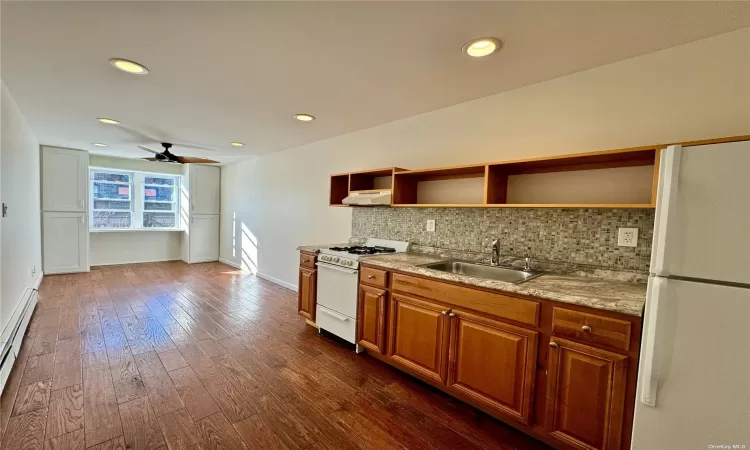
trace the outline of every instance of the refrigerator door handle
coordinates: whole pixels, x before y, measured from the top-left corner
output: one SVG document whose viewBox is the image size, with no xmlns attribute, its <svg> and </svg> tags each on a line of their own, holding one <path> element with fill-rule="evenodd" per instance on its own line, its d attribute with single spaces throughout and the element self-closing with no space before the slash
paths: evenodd
<svg viewBox="0 0 750 450">
<path fill-rule="evenodd" d="M 659 277 L 651 277 L 647 296 L 648 312 L 648 318 L 645 329 L 645 344 L 643 348 L 643 368 L 640 383 L 642 387 L 641 392 L 641 402 L 646 405 L 656 407 L 656 401 L 659 377 L 658 368 L 659 359 L 658 350 L 658 330 L 660 303 L 666 301 L 667 293 L 667 279 Z"/>
<path fill-rule="evenodd" d="M 678 145 L 673 145 L 661 151 L 660 162 L 660 169 L 657 194 L 656 210 L 651 265 L 651 273 L 662 276 L 668 276 L 669 247 L 670 227 L 674 222 L 674 217 L 676 213 L 676 205 L 678 190 L 682 147 Z"/>
</svg>

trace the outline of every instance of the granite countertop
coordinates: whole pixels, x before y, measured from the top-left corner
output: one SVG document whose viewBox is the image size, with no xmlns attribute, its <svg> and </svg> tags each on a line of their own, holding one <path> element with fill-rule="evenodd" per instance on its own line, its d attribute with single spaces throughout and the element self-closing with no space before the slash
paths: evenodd
<svg viewBox="0 0 750 450">
<path fill-rule="evenodd" d="M 565 303 L 578 305 L 635 316 L 641 317 L 646 298 L 646 284 L 571 274 L 545 274 L 521 284 L 516 284 L 462 275 L 447 273 L 417 266 L 447 259 L 431 255 L 416 253 L 398 253 L 361 257 L 360 261 L 365 264 L 411 273 L 428 277 L 512 293 L 522 294 Z"/>
<path fill-rule="evenodd" d="M 318 253 L 321 249 L 333 247 L 338 247 L 347 246 L 350 244 L 340 244 L 318 245 L 312 245 L 298 246 L 296 250 L 313 253 Z"/>
</svg>

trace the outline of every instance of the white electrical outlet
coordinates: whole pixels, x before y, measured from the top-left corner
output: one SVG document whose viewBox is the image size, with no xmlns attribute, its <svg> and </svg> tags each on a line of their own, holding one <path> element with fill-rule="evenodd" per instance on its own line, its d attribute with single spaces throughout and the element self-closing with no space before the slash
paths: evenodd
<svg viewBox="0 0 750 450">
<path fill-rule="evenodd" d="M 35 271 L 36 271 L 35 267 L 32 267 L 31 270 L 31 276 L 34 276 L 35 275 Z"/>
<path fill-rule="evenodd" d="M 637 247 L 638 233 L 638 228 L 618 228 L 618 246 L 633 247 Z"/>
<path fill-rule="evenodd" d="M 435 232 L 435 220 L 433 219 L 429 219 L 431 220 L 427 220 L 426 225 L 426 231 L 431 232 Z"/>
</svg>

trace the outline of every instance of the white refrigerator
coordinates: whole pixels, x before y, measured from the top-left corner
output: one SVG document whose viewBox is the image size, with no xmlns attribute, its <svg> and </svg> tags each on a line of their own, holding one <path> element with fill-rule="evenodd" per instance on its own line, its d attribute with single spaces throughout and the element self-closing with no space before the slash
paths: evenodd
<svg viewBox="0 0 750 450">
<path fill-rule="evenodd" d="M 644 322 L 632 442 L 632 450 L 750 449 L 750 141 L 688 147 L 672 146 L 661 152 L 660 173 L 653 246 Z"/>
</svg>

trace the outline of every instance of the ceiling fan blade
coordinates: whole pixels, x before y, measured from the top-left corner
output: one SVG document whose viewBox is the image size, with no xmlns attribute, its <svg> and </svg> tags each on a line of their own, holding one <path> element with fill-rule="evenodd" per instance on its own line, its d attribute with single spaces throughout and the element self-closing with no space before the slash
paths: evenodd
<svg viewBox="0 0 750 450">
<path fill-rule="evenodd" d="M 142 146 L 138 146 L 138 148 L 145 151 L 156 154 L 160 154 L 162 152 L 158 152 Z"/>
<path fill-rule="evenodd" d="M 155 158 L 141 158 L 139 159 L 150 161 L 159 161 Z"/>
<path fill-rule="evenodd" d="M 194 157 L 188 157 L 178 156 L 178 160 L 181 164 L 200 163 L 209 164 L 213 164 L 214 163 L 218 165 L 219 161 L 212 160 L 204 158 Z"/>
</svg>

